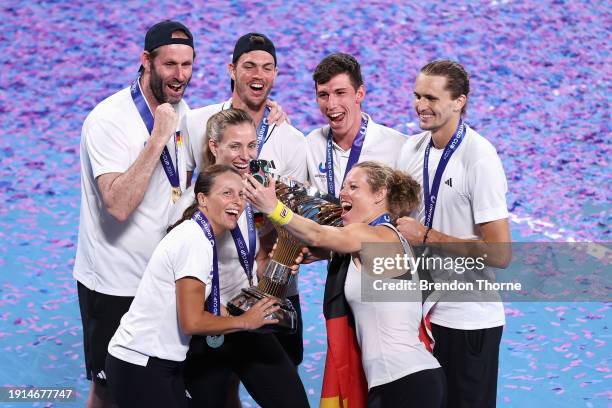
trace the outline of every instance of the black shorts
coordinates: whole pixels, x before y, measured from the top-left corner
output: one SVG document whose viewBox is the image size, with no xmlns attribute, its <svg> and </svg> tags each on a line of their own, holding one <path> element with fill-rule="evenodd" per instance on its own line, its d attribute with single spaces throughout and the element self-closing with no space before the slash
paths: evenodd
<svg viewBox="0 0 612 408">
<path fill-rule="evenodd" d="M 116 358 L 108 353 L 106 364 L 106 369 L 109 387 L 114 400 L 120 408 L 144 407 L 151 408 L 188 408 L 188 403 L 182 373 L 183 362 L 177 362 L 150 357 L 146 366 L 140 366 Z"/>
<path fill-rule="evenodd" d="M 119 326 L 121 317 L 127 312 L 134 298 L 130 297 L 114 296 L 92 291 L 77 281 L 79 304 L 83 328 L 84 350 L 87 380 L 92 380 L 99 384 L 106 386 L 105 361 L 109 342 Z"/>
<path fill-rule="evenodd" d="M 447 395 L 448 407 L 469 408 L 491 408 L 496 406 L 499 348 L 503 330 L 503 326 L 473 330 L 459 330 L 432 324 L 432 332 L 435 342 L 433 353 L 438 360 L 446 375 L 447 383 Z"/>
<path fill-rule="evenodd" d="M 392 382 L 373 387 L 368 391 L 368 408 L 383 408 L 387 407 L 402 408 L 418 407 L 419 408 L 446 408 L 446 381 L 444 371 L 440 368 L 419 371 L 405 376 Z"/>
<path fill-rule="evenodd" d="M 287 408 L 309 407 L 306 393 L 296 367 L 284 351 L 274 335 L 240 331 L 226 335 L 224 343 L 218 348 L 214 349 L 207 346 L 204 337 L 193 336 L 185 364 L 185 384 L 190 396 L 190 407 L 226 407 L 228 386 L 232 373 L 235 373 L 258 405 L 264 407 Z"/>
</svg>

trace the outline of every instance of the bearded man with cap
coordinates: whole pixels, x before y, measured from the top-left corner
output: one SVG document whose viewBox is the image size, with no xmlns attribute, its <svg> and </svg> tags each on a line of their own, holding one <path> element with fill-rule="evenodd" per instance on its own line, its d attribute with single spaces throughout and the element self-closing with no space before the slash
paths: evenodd
<svg viewBox="0 0 612 408">
<path fill-rule="evenodd" d="M 151 27 L 146 34 L 139 75 L 132 84 L 102 101 L 90 113 L 83 124 L 80 145 L 81 169 L 81 201 L 78 243 L 73 276 L 77 279 L 79 303 L 83 325 L 86 374 L 92 384 L 87 402 L 88 407 L 112 406 L 113 402 L 107 387 L 104 367 L 108 344 L 134 297 L 143 272 L 154 249 L 165 234 L 166 222 L 171 207 L 186 188 L 186 166 L 185 152 L 178 126 L 179 120 L 189 109 L 182 97 L 192 75 L 192 67 L 195 55 L 192 34 L 182 23 L 165 20 Z"/>
<path fill-rule="evenodd" d="M 274 162 L 274 168 L 269 170 L 275 175 L 289 177 L 300 182 L 306 181 L 307 175 L 306 141 L 303 134 L 284 120 L 284 115 L 278 105 L 268 99 L 278 72 L 275 46 L 267 36 L 257 33 L 248 33 L 239 38 L 234 47 L 232 62 L 228 66 L 232 92 L 231 98 L 224 102 L 192 110 L 186 114 L 181 130 L 186 139 L 188 157 L 187 162 L 188 177 L 196 168 L 201 169 L 203 165 L 206 123 L 211 116 L 220 111 L 232 108 L 245 110 L 257 124 L 258 158 Z M 298 318 L 297 330 L 295 334 L 277 334 L 278 339 L 292 361 L 297 367 L 303 360 L 303 348 L 302 321 L 297 278 L 295 274 L 288 289 L 287 297 L 294 304 Z M 265 227 L 259 230 L 261 249 L 257 255 L 258 269 L 262 271 L 276 237 L 273 229 Z M 172 212 L 170 223 L 179 218 L 183 210 L 192 200 L 190 189 Z M 245 155 L 237 165 L 247 166 L 250 158 Z M 236 167 L 239 172 L 244 168 Z"/>
</svg>

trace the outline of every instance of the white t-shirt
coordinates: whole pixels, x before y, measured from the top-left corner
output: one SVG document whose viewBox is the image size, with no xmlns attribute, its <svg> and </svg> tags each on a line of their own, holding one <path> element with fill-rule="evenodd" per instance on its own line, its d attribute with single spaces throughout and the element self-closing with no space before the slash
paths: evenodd
<svg viewBox="0 0 612 408">
<path fill-rule="evenodd" d="M 279 126 L 270 125 L 259 158 L 274 162 L 275 168 L 270 171 L 276 176 L 289 177 L 299 182 L 303 182 L 307 180 L 306 141 L 304 135 L 294 127 L 285 122 Z M 206 125 L 210 117 L 214 114 L 232 107 L 232 98 L 225 102 L 191 110 L 186 114 L 181 133 L 186 135 L 188 160 L 187 161 L 187 171 L 194 171 L 201 168 L 203 159 Z M 299 294 L 298 281 L 298 275 L 294 275 L 287 288 L 287 296 L 293 296 Z M 271 226 L 267 224 L 263 227 L 262 236 L 271 231 Z"/>
<path fill-rule="evenodd" d="M 274 162 L 275 169 L 271 172 L 275 175 L 290 177 L 300 182 L 304 182 L 307 178 L 306 157 L 306 147 L 303 134 L 285 122 L 279 126 L 270 125 L 259 158 Z M 203 157 L 206 125 L 210 117 L 216 113 L 231 108 L 231 98 L 226 102 L 192 110 L 186 115 L 184 124 L 181 133 L 186 135 L 188 150 L 187 171 L 193 171 L 201 168 Z"/>
<path fill-rule="evenodd" d="M 381 301 L 362 301 L 362 283 L 369 285 L 375 279 L 361 273 L 352 259 L 348 269 L 344 290 L 346 299 L 354 316 L 356 336 L 361 350 L 362 362 L 369 388 L 389 383 L 410 374 L 427 369 L 434 369 L 440 367 L 439 363 L 426 348 L 419 338 L 419 330 L 422 318 L 421 294 L 417 291 L 410 291 L 412 297 L 403 302 Z M 412 276 L 413 281 L 418 282 L 418 273 Z"/>
<path fill-rule="evenodd" d="M 119 327 L 109 343 L 108 352 L 116 358 L 141 366 L 146 366 L 149 356 L 177 362 L 185 360 L 191 337 L 182 331 L 179 324 L 176 301 L 176 281 L 185 277 L 195 277 L 206 285 L 205 298 L 211 293 L 212 283 L 213 253 L 212 246 L 197 222 L 187 219 L 171 231 L 157 246 L 151 257 L 129 310 L 122 318 Z"/>
<path fill-rule="evenodd" d="M 240 293 L 242 288 L 248 288 L 249 284 L 248 279 L 241 264 L 234 240 L 230 231 L 226 231 L 223 235 L 216 237 L 218 256 L 221 304 L 225 305 L 234 297 Z M 194 202 L 194 186 L 191 186 L 181 197 L 174 207 L 170 217 L 170 224 L 174 223 L 181 218 L 183 211 Z M 248 228 L 246 212 L 243 212 L 239 218 L 238 223 L 247 247 L 249 248 Z M 257 284 L 257 264 L 254 260 L 253 271 L 253 284 Z M 255 255 L 259 249 L 259 239 L 257 236 L 256 242 Z"/>
<path fill-rule="evenodd" d="M 368 122 L 365 139 L 358 162 L 371 161 L 377 161 L 393 167 L 396 163 L 397 157 L 406 139 L 405 135 L 390 128 L 375 123 L 368 115 L 364 113 L 368 118 Z M 327 139 L 330 127 L 327 125 L 311 132 L 306 138 L 308 153 L 307 157 L 309 182 L 319 190 L 323 192 L 328 192 L 327 183 L 326 167 Z M 344 150 L 333 141 L 333 161 L 335 194 L 338 198 L 341 189 L 351 149 Z"/>
<path fill-rule="evenodd" d="M 142 201 L 126 221 L 120 222 L 107 212 L 95 178 L 107 173 L 124 173 L 135 162 L 149 137 L 149 133 L 132 99 L 129 88 L 125 88 L 101 102 L 90 112 L 83 125 L 80 145 L 81 183 L 81 197 L 80 220 L 77 250 L 73 276 L 90 290 L 116 296 L 134 296 L 143 272 L 153 251 L 165 234 L 166 222 L 171 205 L 171 185 L 159 161 L 154 170 Z M 175 148 L 175 137 L 171 137 L 167 147 L 175 167 L 178 159 L 178 170 L 181 188 L 185 189 L 186 159 L 185 149 L 182 142 Z M 175 107 L 180 118 L 189 108 L 182 100 Z"/>
<path fill-rule="evenodd" d="M 441 178 L 432 227 L 445 234 L 464 239 L 481 239 L 477 224 L 507 218 L 508 214 L 505 196 L 507 189 L 506 177 L 500 160 L 492 144 L 468 126 L 463 140 L 452 156 Z M 499 302 L 449 302 L 442 299 L 432 309 L 431 322 L 441 326 L 457 329 L 471 330 L 495 327 L 505 324 L 504 308 L 498 296 Z M 397 168 L 406 172 L 423 186 L 423 164 L 425 148 L 431 141 L 431 132 L 424 132 L 409 138 L 402 149 L 397 162 Z M 430 152 L 428 169 L 429 173 L 430 189 L 443 150 L 432 147 Z M 425 218 L 423 199 L 413 216 L 423 224 Z M 492 279 L 495 273 L 488 267 L 481 272 L 484 278 Z M 473 299 L 477 294 L 467 292 L 459 294 Z M 432 278 L 436 280 L 436 272 L 432 270 Z"/>
</svg>

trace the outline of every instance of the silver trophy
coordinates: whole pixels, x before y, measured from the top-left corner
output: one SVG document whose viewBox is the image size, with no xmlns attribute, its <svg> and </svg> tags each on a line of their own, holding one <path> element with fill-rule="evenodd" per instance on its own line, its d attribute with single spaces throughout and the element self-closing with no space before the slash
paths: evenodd
<svg viewBox="0 0 612 408">
<path fill-rule="evenodd" d="M 275 226 L 279 238 L 273 256 L 266 267 L 263 277 L 259 280 L 258 285 L 245 289 L 227 304 L 227 308 L 232 315 L 240 315 L 248 310 L 263 297 L 274 297 L 281 308 L 271 315 L 268 319 L 279 319 L 279 324 L 264 326 L 256 331 L 263 332 L 274 332 L 295 333 L 297 326 L 297 314 L 291 302 L 286 298 L 287 288 L 293 278 L 290 267 L 293 265 L 301 250 L 305 245 L 298 240 L 283 227 Z M 294 181 L 281 178 L 276 184 L 276 192 L 277 198 L 290 208 L 294 213 L 323 225 L 338 226 L 342 225 L 341 215 L 342 209 L 337 198 L 313 188 Z"/>
</svg>

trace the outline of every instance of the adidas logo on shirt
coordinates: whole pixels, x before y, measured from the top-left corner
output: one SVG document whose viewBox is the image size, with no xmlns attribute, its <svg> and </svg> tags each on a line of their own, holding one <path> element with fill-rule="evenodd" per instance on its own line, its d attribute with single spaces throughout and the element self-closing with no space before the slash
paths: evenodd
<svg viewBox="0 0 612 408">
<path fill-rule="evenodd" d="M 451 187 L 452 187 L 452 178 L 447 179 L 444 183 L 445 184 Z"/>
<path fill-rule="evenodd" d="M 99 372 L 96 377 L 102 379 L 102 380 L 106 380 L 106 376 L 104 370 L 103 370 Z"/>
</svg>

